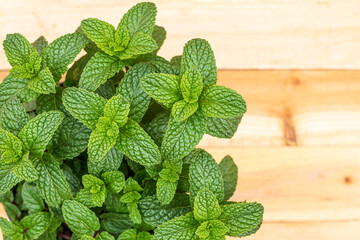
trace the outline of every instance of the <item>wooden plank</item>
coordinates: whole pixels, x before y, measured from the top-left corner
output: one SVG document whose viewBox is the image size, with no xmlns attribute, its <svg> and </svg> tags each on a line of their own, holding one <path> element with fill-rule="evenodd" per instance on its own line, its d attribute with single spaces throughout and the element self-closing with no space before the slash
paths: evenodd
<svg viewBox="0 0 360 240">
<path fill-rule="evenodd" d="M 360 63 L 357 53 L 360 52 L 360 2 L 356 0 L 294 0 L 290 1 L 286 0 L 184 0 L 180 1 L 170 0 L 160 0 L 156 2 L 158 9 L 157 23 L 165 27 L 168 32 L 168 38 L 160 54 L 168 58 L 182 53 L 183 44 L 191 38 L 200 37 L 209 40 L 215 50 L 218 66 L 222 68 L 240 69 L 304 69 L 327 68 L 344 69 L 357 69 Z M 132 1 L 102 0 L 83 1 L 57 0 L 13 0 L 0 2 L 0 42 L 4 39 L 6 34 L 16 32 L 23 33 L 31 42 L 41 35 L 51 40 L 76 29 L 79 25 L 81 20 L 88 17 L 97 17 L 116 25 L 127 9 L 140 0 Z M 0 60 L 0 69 L 8 68 L 3 51 L 1 51 Z"/>
</svg>

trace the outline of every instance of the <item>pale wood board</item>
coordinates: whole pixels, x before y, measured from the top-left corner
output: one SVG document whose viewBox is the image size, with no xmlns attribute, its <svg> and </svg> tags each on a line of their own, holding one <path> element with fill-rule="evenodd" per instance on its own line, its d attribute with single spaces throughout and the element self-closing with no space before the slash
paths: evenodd
<svg viewBox="0 0 360 240">
<path fill-rule="evenodd" d="M 214 50 L 219 68 L 246 69 L 313 69 L 317 68 L 358 69 L 360 65 L 360 59 L 357 55 L 360 51 L 360 1 L 355 0 L 220 0 L 157 0 L 158 11 L 157 24 L 167 28 L 168 36 L 160 54 L 167 58 L 181 54 L 184 43 L 192 38 L 200 37 L 209 40 Z M 140 1 L 98 0 L 84 0 L 80 1 L 66 0 L 0 0 L 0 43 L 5 39 L 6 34 L 17 32 L 21 33 L 31 41 L 42 35 L 51 41 L 60 36 L 73 31 L 80 25 L 81 20 L 90 17 L 95 17 L 110 22 L 116 26 L 122 16 L 131 6 Z M 0 70 L 9 68 L 3 51 L 0 51 Z"/>
</svg>

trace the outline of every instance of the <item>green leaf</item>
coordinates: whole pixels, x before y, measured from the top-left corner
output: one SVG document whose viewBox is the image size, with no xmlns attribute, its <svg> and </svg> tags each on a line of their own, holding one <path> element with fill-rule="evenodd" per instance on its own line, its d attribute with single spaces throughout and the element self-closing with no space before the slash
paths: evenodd
<svg viewBox="0 0 360 240">
<path fill-rule="evenodd" d="M 190 198 L 193 203 L 195 197 L 198 193 L 200 191 L 204 188 L 206 188 L 214 193 L 218 201 L 222 202 L 224 198 L 224 185 L 221 173 L 219 167 L 216 162 L 210 154 L 203 150 L 195 155 L 190 166 L 189 176 L 190 186 Z"/>
<path fill-rule="evenodd" d="M 207 118 L 206 131 L 206 133 L 212 136 L 220 138 L 232 138 L 236 132 L 239 124 L 242 118 L 242 115 L 241 117 L 227 118 L 228 119 L 212 117 L 214 118 Z"/>
<path fill-rule="evenodd" d="M 141 32 L 145 34 L 151 35 L 153 31 L 154 27 L 157 9 L 154 3 L 147 2 L 143 2 L 137 4 L 130 9 L 123 17 L 121 21 L 118 26 L 124 25 L 127 26 L 131 36 L 138 32 Z"/>
<path fill-rule="evenodd" d="M 196 240 L 200 239 L 195 233 L 198 227 L 199 227 L 199 223 L 195 220 L 193 213 L 187 213 L 186 215 L 175 218 L 162 224 L 155 229 L 155 238 L 159 240 L 177 239 L 178 240 Z"/>
<path fill-rule="evenodd" d="M 54 94 L 42 94 L 37 97 L 36 102 L 36 112 L 37 114 L 41 114 L 45 112 L 54 110 L 58 110 L 64 113 L 66 117 L 67 116 L 71 114 L 68 112 L 63 104 L 62 100 L 63 88 L 61 87 L 56 87 L 56 93 Z"/>
<path fill-rule="evenodd" d="M 103 199 L 96 198 L 93 193 L 91 193 L 89 189 L 82 189 L 77 193 L 76 197 L 76 201 L 77 201 L 85 206 L 89 208 L 98 207 L 102 207 L 103 201 L 100 201 Z"/>
<path fill-rule="evenodd" d="M 168 112 L 160 112 L 160 113 L 156 115 L 154 119 L 150 122 L 146 128 L 146 130 L 158 146 L 161 146 L 162 141 L 168 127 L 169 119 L 170 121 L 170 116 Z"/>
<path fill-rule="evenodd" d="M 113 194 L 114 193 L 119 193 L 123 188 L 125 184 L 125 177 L 123 173 L 119 171 L 112 171 L 110 172 L 106 172 L 102 174 L 102 177 L 106 185 L 106 187 L 109 193 Z"/>
<path fill-rule="evenodd" d="M 20 161 L 18 161 L 13 170 L 13 171 L 16 175 L 22 179 L 30 182 L 35 180 L 38 178 L 36 169 L 34 167 L 32 163 L 28 158 L 28 157 L 27 153 L 26 155 L 23 155 Z"/>
<path fill-rule="evenodd" d="M 263 217 L 264 207 L 260 204 L 255 202 L 253 203 L 248 203 L 244 202 L 242 203 L 238 203 L 226 205 L 221 206 L 222 212 L 223 213 L 219 216 L 219 220 L 221 220 L 229 230 L 226 234 L 230 236 L 235 236 L 243 234 L 256 228 L 261 224 Z"/>
<path fill-rule="evenodd" d="M 165 158 L 172 160 L 177 160 L 182 158 L 190 153 L 200 141 L 205 132 L 205 128 L 206 120 L 200 111 L 197 111 L 187 119 L 182 121 L 176 121 L 172 116 L 170 119 L 169 125 L 163 140 L 161 148 L 162 153 Z"/>
<path fill-rule="evenodd" d="M 219 217 L 221 213 L 221 209 L 219 205 L 218 201 L 214 193 L 206 188 L 204 188 L 198 192 L 195 198 L 194 205 L 194 218 L 200 222 L 203 222 L 209 220 L 215 220 Z"/>
<path fill-rule="evenodd" d="M 39 54 L 42 54 L 43 50 L 48 46 L 48 42 L 45 38 L 44 36 L 40 36 L 37 40 L 34 40 L 36 41 L 32 43 L 33 47 L 36 49 Z"/>
<path fill-rule="evenodd" d="M 170 61 L 173 68 L 175 70 L 179 73 L 177 74 L 180 74 L 181 64 L 182 55 L 177 55 L 179 56 L 175 56 L 170 60 L 172 61 Z"/>
<path fill-rule="evenodd" d="M 78 86 L 81 75 L 83 71 L 83 70 L 93 55 L 89 54 L 86 54 L 76 61 L 74 63 L 69 69 L 66 74 L 65 80 L 64 83 L 64 87 L 74 87 Z"/>
<path fill-rule="evenodd" d="M 79 237 L 86 235 L 92 236 L 92 232 L 100 230 L 100 225 L 99 220 L 96 216 L 95 213 L 90 210 L 86 207 L 82 205 L 82 204 L 72 200 L 67 200 L 63 202 L 62 211 L 65 221 L 70 229 Z"/>
<path fill-rule="evenodd" d="M 101 232 L 99 237 L 99 234 L 96 239 L 97 240 L 115 240 L 115 239 L 112 235 L 107 232 Z"/>
<path fill-rule="evenodd" d="M 79 179 L 74 173 L 72 169 L 68 166 L 64 164 L 62 166 L 62 170 L 65 177 L 68 183 L 70 188 L 73 195 L 76 196 L 76 195 L 80 190 L 82 188 L 81 183 Z"/>
<path fill-rule="evenodd" d="M 109 79 L 97 89 L 96 89 L 95 93 L 104 98 L 109 100 L 109 99 L 115 95 L 116 95 L 116 89 L 119 82 L 122 81 L 124 74 L 124 72 L 120 71 L 119 73 L 115 74 L 115 76 Z"/>
<path fill-rule="evenodd" d="M 2 217 L 0 217 L 0 227 L 5 237 L 6 236 L 12 236 L 18 233 L 22 233 L 23 230 L 21 226 L 16 225 L 10 221 Z"/>
<path fill-rule="evenodd" d="M 118 237 L 118 239 L 116 240 L 137 240 L 137 230 L 135 229 L 129 229 L 125 231 Z"/>
<path fill-rule="evenodd" d="M 154 28 L 153 32 L 152 33 L 152 37 L 156 42 L 157 46 L 160 48 L 163 44 L 166 38 L 166 31 L 163 27 L 155 25 Z"/>
<path fill-rule="evenodd" d="M 68 183 L 62 171 L 59 166 L 59 164 L 54 157 L 46 153 L 40 158 L 34 159 L 34 165 L 39 174 L 39 178 L 35 182 L 41 195 L 47 204 L 50 206 L 58 207 L 63 201 L 72 197 L 72 194 Z"/>
<path fill-rule="evenodd" d="M 203 87 L 202 77 L 200 73 L 196 68 L 197 67 L 193 67 L 188 69 L 187 70 L 184 74 L 181 79 L 181 88 L 182 96 L 184 97 L 185 101 L 189 103 L 193 103 L 197 102 L 200 95 L 202 91 Z"/>
<path fill-rule="evenodd" d="M 261 225 L 261 224 L 256 227 L 242 234 L 236 236 L 237 238 L 238 236 L 238 238 L 247 236 L 251 235 L 255 233 L 260 229 Z"/>
<path fill-rule="evenodd" d="M 57 83 L 61 78 L 61 77 L 68 69 L 68 65 L 74 61 L 76 57 L 85 46 L 87 39 L 83 34 L 78 33 L 74 32 L 76 33 L 67 34 L 58 38 L 47 46 L 43 51 L 41 56 L 46 67 L 48 67 L 54 77 L 54 79 Z"/>
<path fill-rule="evenodd" d="M 129 177 L 126 181 L 123 192 L 126 193 L 130 192 L 135 191 L 139 192 L 143 190 L 137 181 L 135 180 L 131 177 Z"/>
<path fill-rule="evenodd" d="M 227 201 L 234 193 L 235 192 L 238 178 L 238 169 L 231 156 L 227 156 L 222 159 L 222 160 L 219 165 L 219 167 L 223 177 L 224 187 L 224 192 L 225 196 L 224 197 L 224 201 Z"/>
<path fill-rule="evenodd" d="M 6 35 L 6 39 L 3 43 L 4 51 L 5 49 L 5 54 L 11 66 L 13 66 L 25 64 L 29 62 L 29 58 L 31 53 L 36 51 L 35 49 L 26 38 L 18 33 L 13 33 L 15 34 L 8 34 Z"/>
<path fill-rule="evenodd" d="M 126 26 L 124 25 L 120 25 L 117 29 L 115 33 L 115 42 L 116 44 L 114 48 L 117 51 L 122 51 L 128 46 L 130 39 L 130 33 Z"/>
<path fill-rule="evenodd" d="M 0 161 L 0 193 L 4 193 L 8 191 L 18 183 L 21 181 L 21 178 L 20 178 L 14 174 L 12 170 L 13 170 L 16 165 L 17 164 L 13 162 L 9 163 L 5 163 L 2 161 Z"/>
<path fill-rule="evenodd" d="M 130 41 L 125 50 L 119 53 L 119 58 L 122 59 L 127 59 L 132 58 L 136 56 L 152 52 L 158 49 L 158 47 L 155 40 L 150 36 L 146 34 L 141 32 L 137 32 L 137 33 L 133 35 Z"/>
<path fill-rule="evenodd" d="M 79 192 L 77 196 L 77 200 L 83 204 L 88 207 L 102 207 L 103 204 L 107 195 L 107 191 L 104 182 L 100 179 L 91 175 L 83 175 L 82 180 L 85 189 L 83 189 Z"/>
<path fill-rule="evenodd" d="M 61 123 L 65 115 L 59 111 L 50 111 L 39 115 L 26 124 L 19 134 L 19 138 L 23 143 L 24 147 L 34 156 L 41 156 L 45 150 L 47 145 L 51 139 L 51 138 Z"/>
<path fill-rule="evenodd" d="M 49 144 L 47 148 L 55 158 L 59 160 L 72 159 L 80 155 L 87 148 L 91 131 L 87 127 L 72 116 L 67 116 L 63 121 L 55 133 Z"/>
<path fill-rule="evenodd" d="M 221 221 L 217 220 L 209 220 L 211 221 L 206 221 L 201 224 L 196 231 L 196 233 L 201 239 L 222 240 L 226 240 L 225 233 L 229 230 Z"/>
<path fill-rule="evenodd" d="M 110 55 L 114 55 L 116 53 L 114 47 L 113 48 L 115 41 L 115 27 L 110 24 L 104 21 L 94 18 L 90 18 L 82 20 L 81 24 L 81 28 L 87 36 L 89 38 L 98 46 L 101 50 Z"/>
<path fill-rule="evenodd" d="M 180 85 L 180 79 L 178 76 L 167 74 L 152 73 L 146 75 L 141 78 L 141 87 L 149 96 L 153 98 L 158 102 L 164 105 L 168 108 L 171 108 L 173 104 L 182 98 L 181 94 Z"/>
<path fill-rule="evenodd" d="M 29 120 L 29 115 L 27 114 L 25 109 L 17 98 L 13 98 L 6 102 L 2 109 L 0 111 L 0 127 L 16 136 L 27 123 L 30 119 Z"/>
<path fill-rule="evenodd" d="M 125 125 L 119 129 L 120 133 L 115 146 L 119 151 L 123 153 L 127 156 L 132 160 L 142 165 L 147 166 L 158 164 L 161 162 L 161 155 L 159 150 L 157 146 L 147 133 L 133 120 L 129 119 Z"/>
<path fill-rule="evenodd" d="M 29 88 L 36 92 L 44 94 L 54 93 L 56 92 L 55 87 L 56 84 L 50 71 L 48 68 L 43 68 L 38 74 L 38 75 L 31 79 L 28 85 Z"/>
<path fill-rule="evenodd" d="M 38 53 L 39 52 L 33 51 L 29 56 L 28 63 L 14 66 L 10 71 L 10 75 L 15 78 L 29 78 L 33 77 L 37 75 L 41 67 L 41 64 L 42 60 Z"/>
<path fill-rule="evenodd" d="M 97 162 L 92 162 L 88 161 L 88 169 L 89 173 L 96 176 L 100 176 L 101 173 L 111 171 L 115 171 L 119 169 L 122 162 L 123 156 L 123 154 L 118 150 L 114 147 L 107 152 L 105 156 L 101 161 Z"/>
<path fill-rule="evenodd" d="M 97 52 L 88 62 L 83 71 L 79 83 L 79 87 L 83 88 L 89 91 L 94 91 L 102 84 L 106 82 L 106 80 L 112 77 L 124 68 L 124 63 L 116 57 L 110 56 L 100 52 Z"/>
<path fill-rule="evenodd" d="M 195 113 L 198 108 L 199 105 L 198 102 L 189 103 L 184 100 L 180 100 L 173 105 L 171 114 L 177 122 L 178 121 L 182 121 L 188 118 L 193 114 Z"/>
<path fill-rule="evenodd" d="M 176 192 L 177 184 L 177 180 L 176 182 L 172 182 L 159 178 L 157 182 L 156 189 L 157 199 L 164 205 L 166 205 L 170 203 L 173 199 Z"/>
<path fill-rule="evenodd" d="M 63 97 L 63 102 L 67 110 L 76 118 L 81 122 L 91 129 L 95 129 L 98 121 L 101 116 L 105 115 L 103 111 L 107 100 L 101 97 L 96 94 L 80 88 L 75 88 L 71 87 L 64 90 Z"/>
<path fill-rule="evenodd" d="M 121 127 L 126 124 L 128 114 L 130 110 L 130 103 L 121 95 L 117 95 L 109 99 L 105 106 L 104 111 L 104 116 L 109 118 L 110 120 L 115 122 L 119 127 Z"/>
<path fill-rule="evenodd" d="M 192 39 L 186 43 L 183 50 L 183 54 L 181 60 L 181 75 L 184 75 L 187 70 L 195 66 L 200 73 L 203 79 L 203 84 L 205 85 L 212 84 L 216 84 L 217 80 L 217 70 L 214 53 L 213 52 L 210 45 L 206 40 L 202 39 Z"/>
<path fill-rule="evenodd" d="M 15 152 L 16 155 L 21 155 L 22 153 L 22 142 L 15 136 L 9 132 L 4 130 L 5 129 L 0 128 L 0 154 L 4 154 L 6 152 Z"/>
<path fill-rule="evenodd" d="M 109 213 L 105 213 L 100 216 L 101 220 L 101 226 L 105 231 L 116 234 L 119 234 L 134 226 L 134 224 L 131 220 L 128 214 Z"/>
<path fill-rule="evenodd" d="M 14 220 L 19 219 L 22 213 L 20 209 L 14 204 L 10 202 L 7 202 L 3 204 L 6 214 L 11 220 Z"/>
<path fill-rule="evenodd" d="M 164 205 L 155 197 L 157 196 L 151 196 L 141 199 L 139 203 L 139 209 L 143 218 L 144 223 L 151 225 L 152 227 L 156 227 L 172 219 L 186 214 L 191 211 L 191 207 L 188 195 L 184 194 L 176 194 L 170 204 Z"/>
<path fill-rule="evenodd" d="M 37 93 L 30 89 L 28 87 L 29 80 L 27 79 L 15 79 L 9 76 L 7 76 L 0 85 L 0 108 L 8 101 L 9 101 L 15 98 L 15 97 L 19 97 L 22 102 L 27 102 L 32 100 L 37 97 L 38 93 Z"/>
<path fill-rule="evenodd" d="M 129 215 L 131 220 L 136 224 L 141 224 L 142 220 L 140 212 L 139 212 L 137 203 L 133 202 L 129 203 L 127 203 L 127 207 L 129 211 Z"/>
<path fill-rule="evenodd" d="M 202 110 L 204 114 L 208 117 L 219 117 L 224 118 L 239 117 L 243 115 L 246 111 L 246 104 L 242 97 L 235 91 L 231 89 L 227 88 L 223 86 L 211 85 L 204 89 L 199 101 Z"/>
<path fill-rule="evenodd" d="M 150 103 L 151 98 L 146 94 L 140 86 L 140 78 L 149 73 L 154 72 L 154 69 L 147 64 L 141 63 L 133 66 L 126 72 L 124 77 L 120 83 L 117 89 L 117 94 L 121 94 L 130 104 L 130 111 L 128 117 L 132 119 L 137 122 L 140 122 L 144 115 Z"/>
<path fill-rule="evenodd" d="M 21 220 L 21 224 L 26 230 L 25 235 L 30 239 L 36 239 L 46 231 L 50 224 L 50 216 L 48 212 L 39 212 L 25 217 Z"/>
</svg>

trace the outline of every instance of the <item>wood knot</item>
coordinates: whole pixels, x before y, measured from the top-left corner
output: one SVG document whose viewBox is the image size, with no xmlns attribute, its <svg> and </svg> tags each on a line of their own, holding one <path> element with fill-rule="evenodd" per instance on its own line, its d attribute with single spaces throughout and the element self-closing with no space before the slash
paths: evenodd
<svg viewBox="0 0 360 240">
<path fill-rule="evenodd" d="M 352 177 L 346 176 L 344 178 L 344 183 L 347 184 L 351 184 L 353 180 L 350 178 Z"/>
</svg>

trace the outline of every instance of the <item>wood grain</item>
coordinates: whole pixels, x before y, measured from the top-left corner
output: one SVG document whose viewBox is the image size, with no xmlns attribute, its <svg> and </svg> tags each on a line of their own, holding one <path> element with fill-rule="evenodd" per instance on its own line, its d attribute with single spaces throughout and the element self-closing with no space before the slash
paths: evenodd
<svg viewBox="0 0 360 240">
<path fill-rule="evenodd" d="M 168 36 L 164 46 L 160 53 L 167 58 L 181 54 L 184 43 L 192 38 L 199 37 L 209 40 L 214 49 L 219 67 L 230 69 L 319 69 L 358 69 L 360 65 L 360 59 L 357 55 L 360 51 L 360 2 L 356 0 L 259 0 L 255 1 L 251 0 L 160 0 L 155 1 L 158 7 L 157 24 L 164 26 L 167 30 Z M 42 34 L 51 41 L 62 35 L 73 31 L 79 26 L 82 19 L 90 17 L 94 17 L 102 19 L 116 25 L 124 13 L 134 4 L 140 1 L 96 0 L 84 0 L 80 1 L 64 0 L 17 0 L 7 1 L 0 1 L 0 42 L 9 33 L 19 32 L 27 37 L 32 42 Z M 9 68 L 2 50 L 0 56 L 0 70 Z"/>
</svg>

